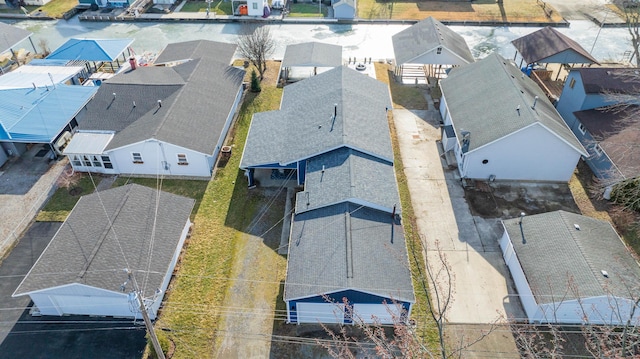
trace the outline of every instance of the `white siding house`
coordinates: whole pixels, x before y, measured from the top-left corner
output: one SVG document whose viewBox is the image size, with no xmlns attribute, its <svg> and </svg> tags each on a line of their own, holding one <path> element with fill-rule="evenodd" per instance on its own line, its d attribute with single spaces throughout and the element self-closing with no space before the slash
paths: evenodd
<svg viewBox="0 0 640 359">
<path fill-rule="evenodd" d="M 69 315 L 86 315 L 140 318 L 136 296 L 142 295 L 151 318 L 155 319 L 191 224 L 189 217 L 195 202 L 191 199 L 163 192 L 139 185 L 131 184 L 82 197 L 42 254 L 14 293 L 13 297 L 29 295 L 39 314 L 56 316 Z M 137 290 L 125 270 L 130 271 L 140 286 Z"/>
<path fill-rule="evenodd" d="M 503 256 L 516 286 L 520 300 L 530 323 L 625 325 L 629 319 L 634 327 L 640 323 L 640 308 L 634 308 L 639 294 L 637 284 L 640 280 L 640 267 L 609 223 L 569 212 L 557 211 L 503 221 L 504 233 L 500 241 Z"/>
<path fill-rule="evenodd" d="M 440 112 L 444 121 L 443 134 L 443 145 L 446 151 L 453 151 L 461 177 L 475 179 L 541 181 L 564 182 L 569 180 L 581 155 L 585 155 L 585 150 L 535 83 L 499 55 L 494 54 L 480 61 L 453 69 L 448 77 L 440 82 L 443 95 L 440 104 Z"/>
<path fill-rule="evenodd" d="M 81 119 L 76 134 L 64 153 L 70 158 L 74 171 L 123 174 L 142 176 L 155 176 L 159 175 L 183 177 L 210 178 L 215 163 L 242 98 L 244 70 L 234 68 L 226 64 L 230 59 L 218 59 L 219 54 L 232 55 L 236 45 L 216 43 L 205 40 L 178 44 L 171 50 L 180 54 L 166 53 L 166 48 L 158 58 L 176 66 L 141 67 L 133 71 L 120 74 L 103 83 Z M 191 55 L 186 49 L 192 48 Z"/>
</svg>

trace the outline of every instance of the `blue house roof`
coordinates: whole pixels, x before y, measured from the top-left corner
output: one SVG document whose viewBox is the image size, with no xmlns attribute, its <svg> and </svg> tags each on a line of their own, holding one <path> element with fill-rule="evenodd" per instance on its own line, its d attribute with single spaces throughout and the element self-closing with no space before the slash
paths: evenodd
<svg viewBox="0 0 640 359">
<path fill-rule="evenodd" d="M 71 38 L 66 42 L 50 54 L 46 59 L 65 60 L 107 61 L 113 61 L 121 54 L 132 44 L 134 40 L 129 38 L 119 39 L 83 39 Z"/>
<path fill-rule="evenodd" d="M 56 87 L 48 87 L 13 89 L 0 90 L 0 96 L 3 100 L 0 104 L 0 141 L 35 143 L 51 143 L 60 132 L 93 96 L 98 88 L 78 86 L 56 85 Z"/>
</svg>

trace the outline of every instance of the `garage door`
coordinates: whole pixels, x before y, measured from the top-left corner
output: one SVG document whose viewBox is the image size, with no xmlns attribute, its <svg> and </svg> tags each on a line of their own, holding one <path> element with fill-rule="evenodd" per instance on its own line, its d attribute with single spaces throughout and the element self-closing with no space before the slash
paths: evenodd
<svg viewBox="0 0 640 359">
<path fill-rule="evenodd" d="M 96 297 L 72 296 L 57 295 L 49 297 L 61 314 L 95 315 L 98 316 L 131 316 L 133 315 L 129 308 L 127 301 L 120 298 Z"/>
<path fill-rule="evenodd" d="M 297 303 L 297 317 L 298 323 L 344 323 L 344 304 L 320 303 Z"/>
<path fill-rule="evenodd" d="M 372 323 L 377 319 L 382 324 L 393 324 L 393 316 L 399 316 L 402 311 L 402 306 L 399 304 L 390 304 L 386 305 L 382 304 L 354 304 L 354 312 L 356 320 L 361 320 L 365 323 Z"/>
</svg>

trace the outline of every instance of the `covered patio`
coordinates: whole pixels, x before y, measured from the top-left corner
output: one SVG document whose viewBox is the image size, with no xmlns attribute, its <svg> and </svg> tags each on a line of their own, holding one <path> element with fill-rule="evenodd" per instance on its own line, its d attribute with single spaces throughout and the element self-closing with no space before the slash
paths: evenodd
<svg viewBox="0 0 640 359">
<path fill-rule="evenodd" d="M 19 56 L 17 52 L 14 48 L 24 41 L 28 39 L 35 54 L 37 51 L 31 39 L 32 32 L 17 27 L 0 22 L 0 41 L 0 75 L 9 72 L 11 66 L 15 63 L 19 63 Z"/>
<path fill-rule="evenodd" d="M 278 81 L 278 86 L 284 86 L 285 84 L 295 82 L 313 76 L 343 65 L 342 54 L 342 47 L 338 45 L 325 44 L 316 42 L 303 43 L 287 46 L 279 74 Z"/>
</svg>

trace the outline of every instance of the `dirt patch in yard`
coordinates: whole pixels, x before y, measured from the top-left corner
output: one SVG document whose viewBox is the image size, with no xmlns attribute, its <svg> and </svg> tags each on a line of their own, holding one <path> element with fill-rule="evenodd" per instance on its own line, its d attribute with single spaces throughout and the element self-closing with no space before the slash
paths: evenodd
<svg viewBox="0 0 640 359">
<path fill-rule="evenodd" d="M 473 214 L 485 218 L 511 218 L 519 216 L 523 212 L 529 215 L 558 210 L 581 213 L 573 198 L 572 192 L 567 184 L 531 183 L 501 182 L 476 182 L 468 184 L 465 190 L 465 196 Z"/>
</svg>

